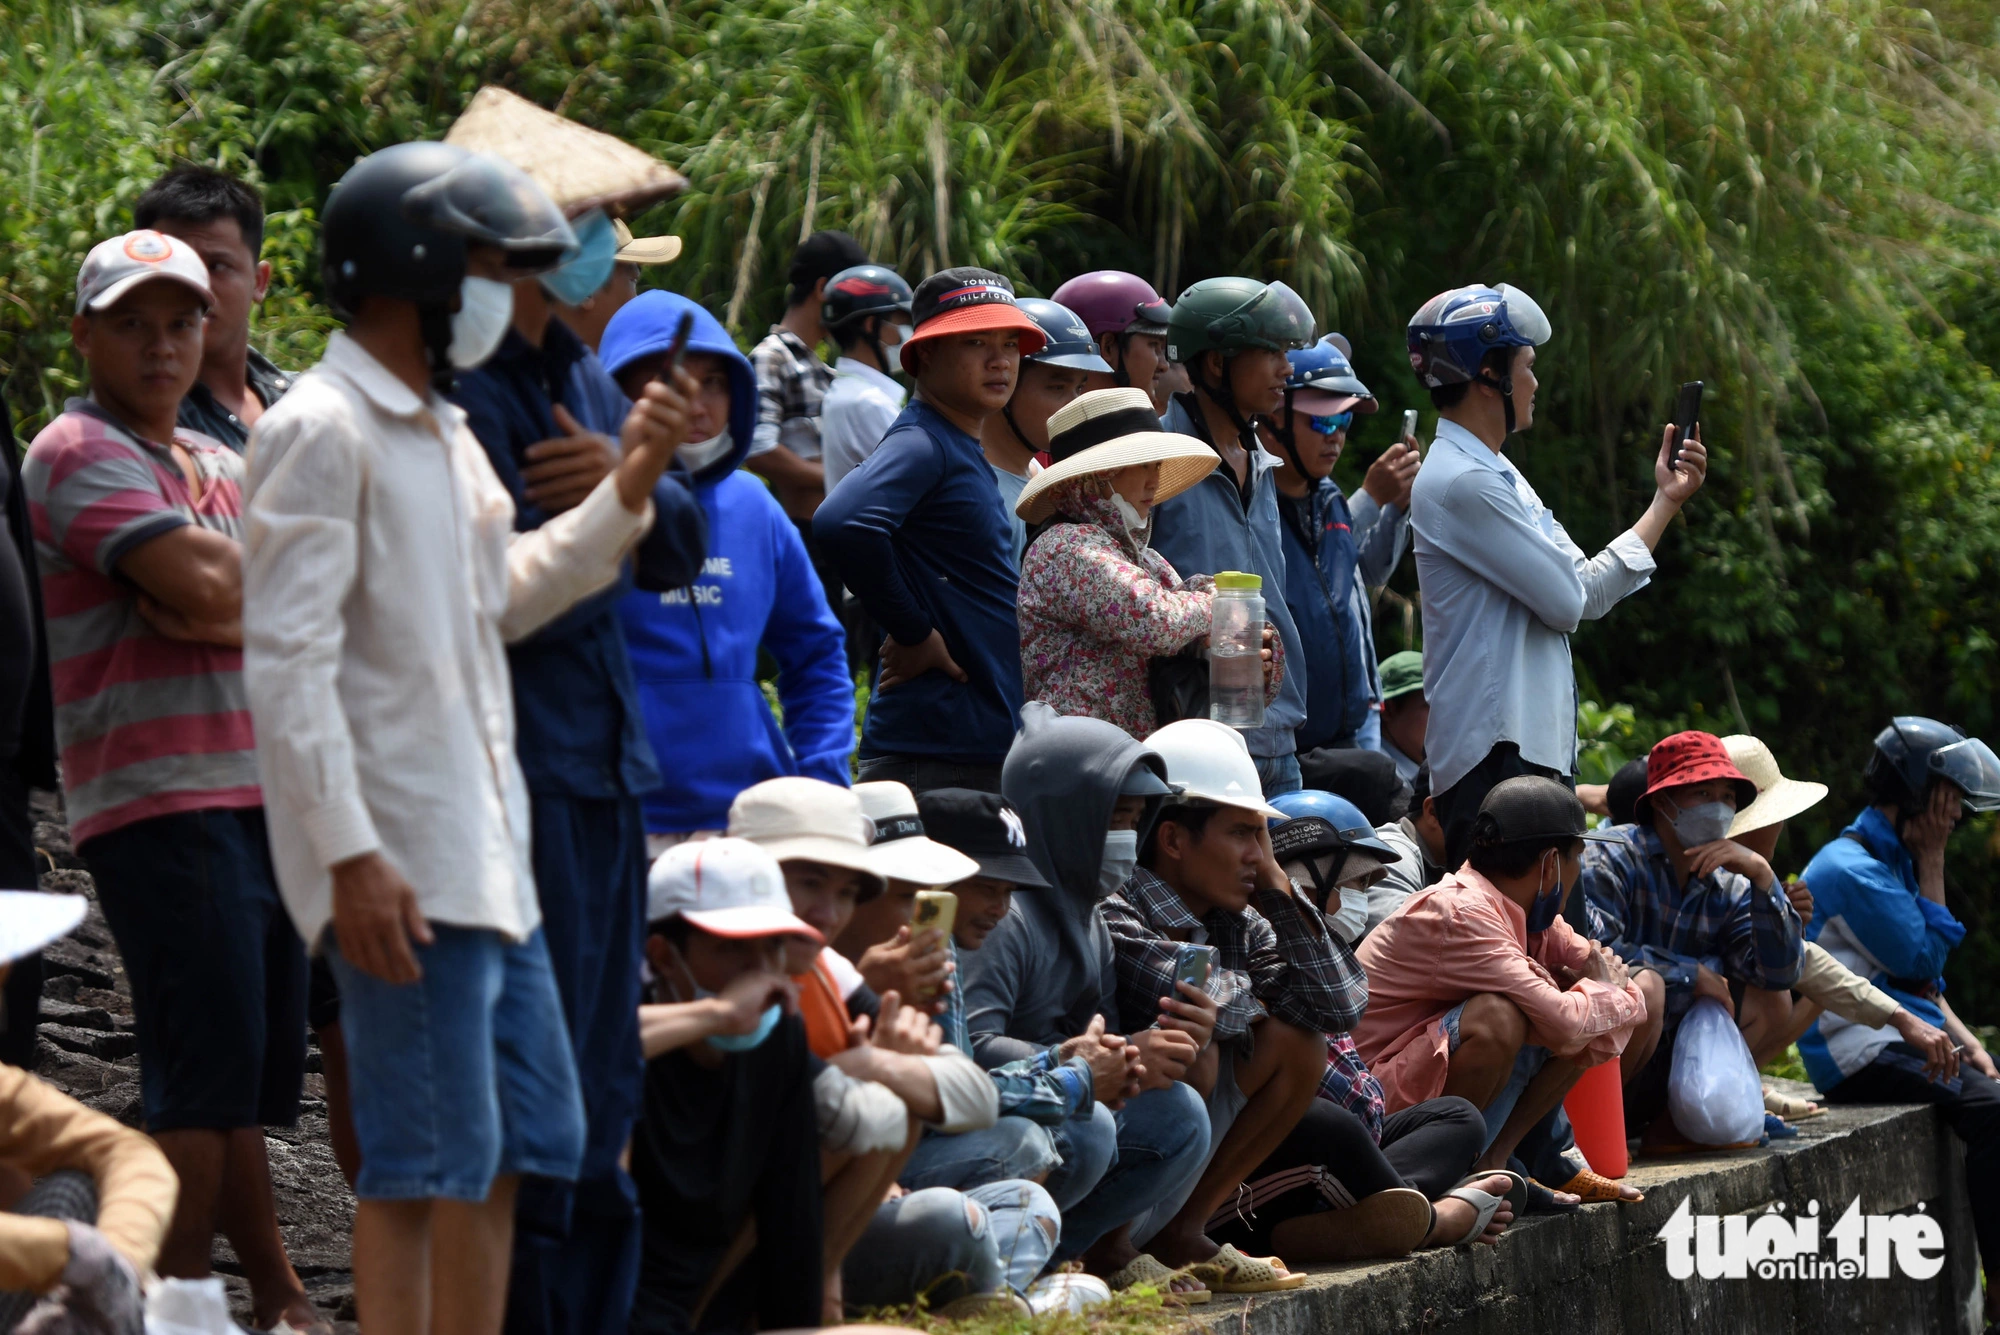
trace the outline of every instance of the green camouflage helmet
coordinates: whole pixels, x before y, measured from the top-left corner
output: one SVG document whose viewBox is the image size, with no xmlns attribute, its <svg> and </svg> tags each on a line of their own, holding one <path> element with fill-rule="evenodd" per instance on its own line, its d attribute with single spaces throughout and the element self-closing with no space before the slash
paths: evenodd
<svg viewBox="0 0 2000 1335">
<path fill-rule="evenodd" d="M 1229 355 L 1254 346 L 1281 353 L 1310 346 L 1315 332 L 1312 314 L 1302 299 L 1282 282 L 1266 284 L 1240 276 L 1203 279 L 1184 290 L 1172 307 L 1169 320 L 1167 356 L 1171 361 L 1187 363 L 1211 348 Z"/>
</svg>

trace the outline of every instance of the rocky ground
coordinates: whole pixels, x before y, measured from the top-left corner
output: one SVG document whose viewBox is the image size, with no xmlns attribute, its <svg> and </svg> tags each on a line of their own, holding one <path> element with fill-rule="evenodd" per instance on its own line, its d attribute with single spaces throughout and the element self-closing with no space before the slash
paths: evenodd
<svg viewBox="0 0 2000 1335">
<path fill-rule="evenodd" d="M 50 892 L 81 894 L 91 899 L 91 909 L 79 929 L 44 952 L 47 973 L 37 1048 L 37 1075 L 79 1100 L 136 1128 L 141 1120 L 139 1073 L 130 989 L 110 932 L 96 904 L 90 876 L 72 850 L 58 800 L 47 794 L 35 795 L 36 843 L 48 858 L 42 887 Z M 330 1149 L 319 1054 L 316 1046 L 309 1051 L 300 1121 L 296 1127 L 269 1131 L 266 1137 L 279 1219 L 294 1266 L 319 1308 L 344 1325 L 355 1320 L 349 1242 L 354 1201 Z M 230 1288 L 240 1322 L 248 1320 L 248 1286 L 226 1241 L 218 1236 L 213 1264 Z"/>
</svg>

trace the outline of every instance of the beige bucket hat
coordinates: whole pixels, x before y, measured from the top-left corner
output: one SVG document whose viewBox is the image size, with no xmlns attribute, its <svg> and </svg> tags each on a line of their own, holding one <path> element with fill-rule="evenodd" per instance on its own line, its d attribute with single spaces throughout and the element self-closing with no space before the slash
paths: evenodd
<svg viewBox="0 0 2000 1335">
<path fill-rule="evenodd" d="M 612 219 L 614 235 L 618 248 L 614 256 L 616 262 L 644 265 L 664 264 L 675 260 L 682 252 L 683 242 L 680 237 L 669 235 L 634 237 L 630 229 L 622 220 Z"/>
<path fill-rule="evenodd" d="M 524 170 L 572 218 L 595 208 L 630 213 L 683 191 L 689 183 L 680 173 L 633 145 L 547 110 L 501 87 L 482 87 L 448 131 L 444 141 L 471 151 L 493 154 Z"/>
<path fill-rule="evenodd" d="M 858 902 L 864 902 L 882 893 L 887 881 L 869 847 L 876 830 L 853 791 L 823 781 L 799 776 L 786 776 L 763 781 L 739 792 L 729 810 L 727 836 L 754 842 L 780 863 L 795 860 L 817 862 L 862 873 L 868 880 Z"/>
<path fill-rule="evenodd" d="M 1129 466 L 1158 463 L 1162 470 L 1154 501 L 1155 506 L 1201 482 L 1221 462 L 1215 452 L 1195 437 L 1164 431 L 1149 394 L 1139 388 L 1115 388 L 1084 393 L 1049 417 L 1051 464 L 1027 483 L 1015 506 L 1015 514 L 1031 524 L 1046 520 L 1054 510 L 1050 489 L 1063 482 L 1093 474 L 1115 472 Z"/>
<path fill-rule="evenodd" d="M 1823 783 L 1793 780 L 1782 775 L 1770 747 L 1753 736 L 1738 734 L 1721 738 L 1733 764 L 1756 786 L 1757 796 L 1752 803 L 1738 811 L 1727 834 L 1731 837 L 1766 827 L 1799 815 L 1826 797 L 1830 789 Z"/>
</svg>

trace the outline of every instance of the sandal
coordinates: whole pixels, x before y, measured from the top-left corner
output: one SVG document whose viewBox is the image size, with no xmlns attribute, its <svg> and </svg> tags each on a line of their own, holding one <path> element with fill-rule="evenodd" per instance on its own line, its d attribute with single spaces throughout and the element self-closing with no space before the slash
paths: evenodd
<svg viewBox="0 0 2000 1335">
<path fill-rule="evenodd" d="M 1104 1281 L 1115 1292 L 1142 1285 L 1155 1288 L 1166 1301 L 1196 1305 L 1208 1303 L 1213 1296 L 1207 1287 L 1187 1292 L 1174 1292 L 1170 1286 L 1174 1280 L 1184 1278 L 1200 1279 L 1189 1271 L 1174 1271 L 1148 1253 L 1142 1253 Z"/>
<path fill-rule="evenodd" d="M 1571 1179 L 1556 1190 L 1581 1196 L 1584 1204 L 1599 1203 L 1614 1203 L 1637 1204 L 1644 1200 L 1643 1192 L 1634 1198 L 1628 1199 L 1622 1196 L 1622 1188 L 1619 1182 L 1591 1170 L 1586 1169 L 1580 1171 Z"/>
<path fill-rule="evenodd" d="M 1526 1196 L 1525 1213 L 1529 1215 L 1565 1214 L 1577 1212 L 1581 1207 L 1580 1203 L 1571 1204 L 1559 1203 L 1554 1200 L 1551 1189 L 1530 1176 L 1526 1181 Z"/>
<path fill-rule="evenodd" d="M 1255 1258 L 1247 1256 L 1228 1244 L 1224 1244 L 1213 1258 L 1187 1266 L 1187 1272 L 1203 1282 L 1210 1291 L 1226 1294 L 1259 1293 L 1289 1290 L 1303 1286 L 1308 1278 L 1303 1272 L 1291 1272 L 1279 1258 Z"/>
<path fill-rule="evenodd" d="M 1457 1186 L 1468 1187 L 1496 1176 L 1503 1176 L 1509 1179 L 1509 1187 L 1502 1197 L 1512 1205 L 1515 1219 L 1520 1220 L 1526 1215 L 1529 1196 L 1528 1178 L 1507 1168 L 1485 1172 L 1475 1172 L 1466 1176 Z"/>
<path fill-rule="evenodd" d="M 1446 1193 L 1446 1197 L 1464 1201 L 1472 1205 L 1477 1213 L 1474 1222 L 1462 1237 L 1442 1245 L 1469 1246 L 1481 1239 L 1500 1206 L 1508 1201 L 1511 1194 L 1495 1195 L 1472 1185 L 1461 1185 Z"/>
<path fill-rule="evenodd" d="M 1794 1122 L 1822 1115 L 1828 1110 L 1816 1103 L 1777 1092 L 1767 1086 L 1762 1090 L 1765 1111 L 1789 1122 Z"/>
</svg>

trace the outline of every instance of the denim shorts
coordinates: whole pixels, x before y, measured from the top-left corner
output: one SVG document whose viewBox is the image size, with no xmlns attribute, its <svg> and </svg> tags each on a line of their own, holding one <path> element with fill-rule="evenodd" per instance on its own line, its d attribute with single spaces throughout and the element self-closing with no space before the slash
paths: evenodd
<svg viewBox="0 0 2000 1335">
<path fill-rule="evenodd" d="M 497 932 L 433 923 L 434 944 L 414 947 L 424 975 L 416 984 L 391 985 L 350 965 L 339 953 L 334 933 L 325 934 L 327 957 L 339 984 L 356 1134 L 363 1161 L 355 1194 L 368 1199 L 451 1199 L 483 1202 L 496 1176 L 531 1175 L 574 1181 L 584 1152 L 585 1119 L 577 1071 L 542 932 L 516 944 Z"/>
<path fill-rule="evenodd" d="M 275 886 L 262 808 L 193 810 L 134 821 L 86 840 L 79 851 L 94 881 L 133 993 L 145 1128 L 154 1133 L 182 1129 L 224 1130 L 296 1124 L 306 1051 L 307 965 L 305 950 Z"/>
</svg>

